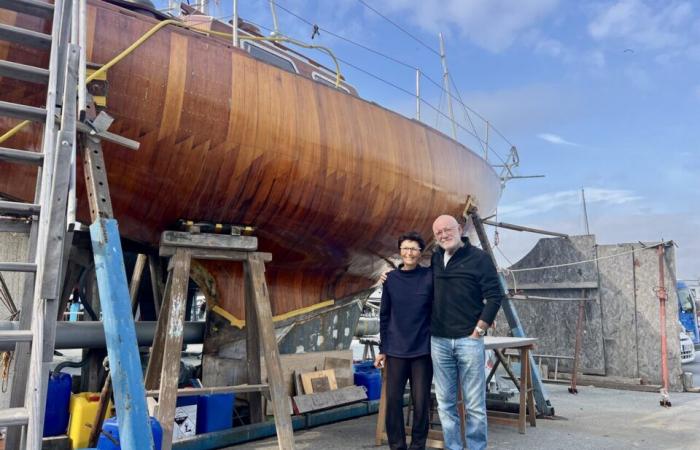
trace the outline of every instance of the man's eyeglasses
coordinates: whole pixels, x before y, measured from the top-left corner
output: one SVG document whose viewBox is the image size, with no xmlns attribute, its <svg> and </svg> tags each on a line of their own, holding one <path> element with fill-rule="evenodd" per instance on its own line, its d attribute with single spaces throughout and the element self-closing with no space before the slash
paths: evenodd
<svg viewBox="0 0 700 450">
<path fill-rule="evenodd" d="M 412 252 L 410 253 L 417 253 L 421 252 L 421 250 L 420 248 L 410 247 L 402 247 L 401 246 L 400 251 L 406 253 Z"/>
<path fill-rule="evenodd" d="M 436 237 L 440 237 L 444 235 L 446 236 L 448 235 L 452 235 L 457 229 L 457 227 L 447 227 L 437 231 L 434 233 Z"/>
</svg>

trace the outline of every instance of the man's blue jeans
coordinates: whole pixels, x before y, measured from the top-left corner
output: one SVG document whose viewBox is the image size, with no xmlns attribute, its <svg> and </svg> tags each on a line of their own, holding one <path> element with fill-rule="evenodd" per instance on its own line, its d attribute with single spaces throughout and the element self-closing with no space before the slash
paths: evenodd
<svg viewBox="0 0 700 450">
<path fill-rule="evenodd" d="M 487 447 L 487 423 L 485 399 L 485 356 L 483 339 L 473 339 L 469 337 L 454 339 L 437 337 L 433 336 L 431 340 L 431 350 L 438 407 L 444 438 L 445 449 L 452 450 L 460 450 L 464 448 L 460 429 L 460 420 L 457 408 L 457 388 L 461 385 L 462 397 L 466 411 L 466 424 L 465 437 L 467 448 L 471 450 L 481 450 Z"/>
</svg>

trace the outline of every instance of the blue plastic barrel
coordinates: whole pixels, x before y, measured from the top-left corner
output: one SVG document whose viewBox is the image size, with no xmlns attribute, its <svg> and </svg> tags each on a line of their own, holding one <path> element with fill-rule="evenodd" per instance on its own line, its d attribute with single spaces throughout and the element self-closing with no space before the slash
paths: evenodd
<svg viewBox="0 0 700 450">
<path fill-rule="evenodd" d="M 72 379 L 68 373 L 51 373 L 48 381 L 47 398 L 45 413 L 43 436 L 46 437 L 62 435 L 66 433 L 69 417 L 69 407 L 70 403 Z"/>
<path fill-rule="evenodd" d="M 364 386 L 367 392 L 368 400 L 376 400 L 380 398 L 381 394 L 381 374 L 379 370 L 373 366 L 373 362 L 368 361 L 360 363 L 354 365 L 354 384 L 358 386 Z"/>
<path fill-rule="evenodd" d="M 196 433 L 198 434 L 219 431 L 232 428 L 233 424 L 233 412 L 235 396 L 232 392 L 225 394 L 203 395 L 198 397 L 197 406 L 197 416 Z"/>
<path fill-rule="evenodd" d="M 103 424 L 103 430 L 98 440 L 97 449 L 102 450 L 122 450 L 119 441 L 119 430 L 116 416 L 111 418 L 106 419 Z M 150 421 L 152 432 L 154 438 L 155 450 L 160 450 L 162 445 L 162 428 L 156 417 L 150 417 Z"/>
</svg>

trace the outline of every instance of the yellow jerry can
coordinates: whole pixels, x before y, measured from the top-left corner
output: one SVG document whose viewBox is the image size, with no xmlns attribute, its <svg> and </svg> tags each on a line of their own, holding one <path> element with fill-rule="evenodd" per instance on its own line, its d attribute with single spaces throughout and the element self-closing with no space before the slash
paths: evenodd
<svg viewBox="0 0 700 450">
<path fill-rule="evenodd" d="M 72 394 L 70 402 L 70 417 L 68 429 L 68 435 L 71 441 L 71 449 L 87 448 L 88 444 L 89 438 L 96 415 L 98 410 L 100 394 L 91 392 L 83 392 L 85 393 Z M 111 400 L 105 413 L 105 418 L 109 418 L 113 415 L 112 410 L 113 408 Z"/>
</svg>

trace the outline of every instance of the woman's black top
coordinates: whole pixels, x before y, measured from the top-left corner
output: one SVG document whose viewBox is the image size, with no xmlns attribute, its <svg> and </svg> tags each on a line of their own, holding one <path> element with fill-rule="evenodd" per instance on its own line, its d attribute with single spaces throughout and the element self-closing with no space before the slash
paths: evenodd
<svg viewBox="0 0 700 450">
<path fill-rule="evenodd" d="M 410 358 L 430 354 L 430 327 L 431 309 L 433 297 L 433 277 L 431 269 L 419 266 L 410 271 L 396 270 L 389 272 L 383 286 L 380 313 L 380 353 L 394 357 Z"/>
</svg>

